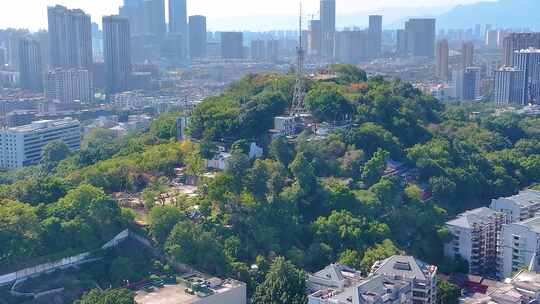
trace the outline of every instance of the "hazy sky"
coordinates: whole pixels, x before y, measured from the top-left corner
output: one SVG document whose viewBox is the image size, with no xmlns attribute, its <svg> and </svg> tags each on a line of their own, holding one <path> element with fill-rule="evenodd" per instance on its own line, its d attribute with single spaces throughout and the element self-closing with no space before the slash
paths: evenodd
<svg viewBox="0 0 540 304">
<path fill-rule="evenodd" d="M 226 26 L 230 29 L 249 29 L 254 24 L 243 24 L 234 20 L 247 20 L 246 17 L 276 15 L 292 15 L 297 12 L 299 0 L 188 0 L 188 11 L 189 15 L 198 14 L 207 15 L 210 29 Z M 116 14 L 123 0 L 0 0 L 0 28 L 9 27 L 25 27 L 33 30 L 46 27 L 46 9 L 47 5 L 61 4 L 73 8 L 80 8 L 91 14 L 93 21 L 99 21 L 101 16 L 105 14 Z M 394 7 L 417 7 L 420 15 L 423 9 L 427 11 L 427 7 L 446 7 L 465 3 L 478 2 L 478 0 L 337 0 L 337 13 L 343 15 Z M 317 14 L 318 10 L 318 0 L 303 0 L 306 15 Z M 281 24 L 275 24 L 276 28 L 288 28 L 293 26 Z M 243 17 L 237 19 L 234 17 Z"/>
</svg>

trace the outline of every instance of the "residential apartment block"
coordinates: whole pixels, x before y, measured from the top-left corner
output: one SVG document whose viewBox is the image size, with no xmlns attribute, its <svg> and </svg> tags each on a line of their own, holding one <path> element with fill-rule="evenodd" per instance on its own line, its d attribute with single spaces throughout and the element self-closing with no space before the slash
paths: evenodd
<svg viewBox="0 0 540 304">
<path fill-rule="evenodd" d="M 437 289 L 436 285 L 437 281 L 437 267 L 433 265 L 430 265 L 411 256 L 400 256 L 396 255 L 381 261 L 376 262 L 372 268 L 372 275 L 381 275 L 390 279 L 395 279 L 400 281 L 409 282 L 412 288 L 412 304 L 432 304 L 436 303 L 437 295 Z"/>
<path fill-rule="evenodd" d="M 452 258 L 456 258 L 460 257 L 466 260 L 469 264 L 469 271 L 473 274 L 480 274 L 495 275 L 496 269 L 492 265 L 496 265 L 498 253 L 497 248 L 498 237 L 502 228 L 504 221 L 504 213 L 500 212 L 484 207 L 467 211 L 457 216 L 457 218 L 446 223 L 447 228 L 453 233 L 453 239 L 449 243 L 445 244 L 444 249 L 445 256 Z"/>
<path fill-rule="evenodd" d="M 516 195 L 504 198 L 493 199 L 490 206 L 491 209 L 505 214 L 506 223 L 513 223 L 530 219 L 540 214 L 540 191 L 528 189 L 528 190 L 521 191 Z"/>
<path fill-rule="evenodd" d="M 308 289 L 310 293 L 308 300 L 308 304 L 419 304 L 431 304 L 436 302 L 437 267 L 423 262 L 409 256 L 394 256 L 385 260 L 376 262 L 373 266 L 372 271 L 367 277 L 363 278 L 358 271 L 339 264 L 331 264 L 324 269 L 308 277 Z"/>
<path fill-rule="evenodd" d="M 60 140 L 64 141 L 72 151 L 76 151 L 80 149 L 81 138 L 79 121 L 69 118 L 58 120 L 45 120 L 33 122 L 31 124 L 18 127 L 8 128 L 0 130 L 0 168 L 8 170 L 20 169 L 25 166 L 34 165 L 40 162 L 42 155 L 43 148 L 49 143 L 53 141 Z"/>
<path fill-rule="evenodd" d="M 499 273 L 502 278 L 509 278 L 514 274 L 525 268 L 534 269 L 539 269 L 540 264 L 538 255 L 540 247 L 540 217 L 535 217 L 521 222 L 506 224 L 502 227 L 500 252 L 499 267 Z"/>
</svg>

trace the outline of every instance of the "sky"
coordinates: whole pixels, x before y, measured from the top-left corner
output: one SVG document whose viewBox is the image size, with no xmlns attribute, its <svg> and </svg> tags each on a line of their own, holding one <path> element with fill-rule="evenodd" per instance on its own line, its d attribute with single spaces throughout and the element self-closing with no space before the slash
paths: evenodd
<svg viewBox="0 0 540 304">
<path fill-rule="evenodd" d="M 264 30 L 270 27 L 280 29 L 294 28 L 294 24 L 286 24 L 294 22 L 292 17 L 298 12 L 299 0 L 188 0 L 188 15 L 200 14 L 207 16 L 209 29 L 238 30 Z M 47 5 L 61 4 L 71 8 L 80 8 L 92 15 L 93 21 L 100 23 L 101 15 L 118 14 L 118 8 L 124 0 L 0 0 L 0 28 L 12 27 L 21 28 L 29 28 L 33 31 L 42 28 L 46 28 L 47 21 L 46 16 L 46 9 Z M 415 8 L 419 15 L 440 12 L 455 5 L 476 2 L 480 0 L 337 0 L 337 15 L 351 15 L 371 12 L 395 14 L 400 11 L 396 8 L 408 8 L 408 12 Z M 305 10 L 305 18 L 309 18 L 313 14 L 318 14 L 318 0 L 302 0 Z M 276 16 L 283 16 L 283 19 L 271 19 Z"/>
</svg>

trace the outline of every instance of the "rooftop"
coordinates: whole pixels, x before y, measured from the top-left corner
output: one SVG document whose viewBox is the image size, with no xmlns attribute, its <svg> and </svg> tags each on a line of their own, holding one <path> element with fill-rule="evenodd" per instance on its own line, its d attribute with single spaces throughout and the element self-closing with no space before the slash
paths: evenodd
<svg viewBox="0 0 540 304">
<path fill-rule="evenodd" d="M 540 53 L 540 49 L 531 47 L 530 48 L 518 50 L 515 51 L 515 53 Z"/>
<path fill-rule="evenodd" d="M 540 233 L 540 217 L 533 217 L 535 218 L 528 219 L 524 221 L 517 223 L 517 225 L 522 225 L 527 227 L 532 231 L 538 233 Z"/>
<path fill-rule="evenodd" d="M 540 290 L 540 276 L 539 274 L 527 271 L 520 271 L 513 279 L 509 279 L 504 283 L 500 283 L 498 287 L 487 294 L 473 294 L 460 299 L 460 303 L 471 304 L 486 304 L 490 303 L 507 304 L 535 303 L 531 301 Z"/>
<path fill-rule="evenodd" d="M 194 273 L 183 277 L 178 284 L 172 285 L 166 285 L 161 288 L 156 289 L 152 292 L 140 291 L 136 292 L 135 302 L 139 304 L 186 304 L 197 303 L 202 299 L 222 294 L 244 285 L 243 283 L 231 279 L 223 280 L 216 278 L 208 277 L 202 274 Z M 217 299 L 215 303 L 219 303 Z"/>
<path fill-rule="evenodd" d="M 447 222 L 447 225 L 456 226 L 464 228 L 472 228 L 476 224 L 485 224 L 491 222 L 493 217 L 499 213 L 487 207 L 480 207 L 482 208 L 473 209 L 460 214 L 456 218 L 452 220 Z"/>
<path fill-rule="evenodd" d="M 539 204 L 540 202 L 540 191 L 529 189 L 521 191 L 517 194 L 509 197 L 503 198 L 499 198 L 502 199 L 510 200 L 523 207 L 527 207 L 533 205 Z"/>
<path fill-rule="evenodd" d="M 75 123 L 79 123 L 78 121 L 71 118 L 63 118 L 65 119 L 53 120 L 45 120 L 35 121 L 28 125 L 10 128 L 8 130 L 15 133 L 24 133 L 36 131 L 45 129 L 49 128 L 60 127 L 71 124 Z"/>
<path fill-rule="evenodd" d="M 396 255 L 386 259 L 375 263 L 372 268 L 372 274 L 380 274 L 392 276 L 398 276 L 406 278 L 413 278 L 421 280 L 428 280 L 437 272 L 437 267 L 426 263 L 411 256 L 402 256 Z"/>
</svg>

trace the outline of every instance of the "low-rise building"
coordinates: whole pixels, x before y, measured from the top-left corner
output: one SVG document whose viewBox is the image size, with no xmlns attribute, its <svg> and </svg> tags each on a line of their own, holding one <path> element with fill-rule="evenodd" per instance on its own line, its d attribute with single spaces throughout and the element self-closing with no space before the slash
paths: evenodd
<svg viewBox="0 0 540 304">
<path fill-rule="evenodd" d="M 42 157 L 43 148 L 52 141 L 61 140 L 69 147 L 71 151 L 76 151 L 80 149 L 81 139 L 81 129 L 79 121 L 71 118 L 66 118 L 59 120 L 45 120 L 33 122 L 31 124 L 18 127 L 4 129 L 0 130 L 0 168 L 10 170 L 19 169 L 25 166 L 34 165 L 39 163 Z"/>
<path fill-rule="evenodd" d="M 493 199 L 491 203 L 490 208 L 494 210 L 505 214 L 505 223 L 512 223 L 526 220 L 534 217 L 538 215 L 540 211 L 540 191 L 529 189 L 518 192 L 520 193 L 512 196 L 501 198 Z"/>
<path fill-rule="evenodd" d="M 178 284 L 168 284 L 150 293 L 143 291 L 136 292 L 135 303 L 140 304 L 153 304 L 157 303 L 164 304 L 247 304 L 246 284 L 232 279 L 228 279 L 224 280 L 198 273 L 193 273 L 183 277 Z"/>
<path fill-rule="evenodd" d="M 511 279 L 509 279 L 492 290 L 491 290 L 486 294 L 475 294 L 461 298 L 459 303 L 466 304 L 513 304 L 536 303 L 540 300 L 540 275 L 536 273 L 525 270 L 519 272 Z"/>
<path fill-rule="evenodd" d="M 298 118 L 294 116 L 279 116 L 274 118 L 274 129 L 270 131 L 272 133 L 274 137 L 289 136 L 296 134 L 297 134 Z"/>
<path fill-rule="evenodd" d="M 469 271 L 473 274 L 484 274 L 495 275 L 496 269 L 492 266 L 496 265 L 498 253 L 497 240 L 504 221 L 504 213 L 500 212 L 484 207 L 467 211 L 459 215 L 454 219 L 446 223 L 447 227 L 453 235 L 453 239 L 449 242 L 445 244 L 444 249 L 445 256 L 452 258 L 464 258 L 469 264 Z"/>
</svg>

